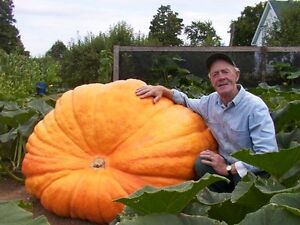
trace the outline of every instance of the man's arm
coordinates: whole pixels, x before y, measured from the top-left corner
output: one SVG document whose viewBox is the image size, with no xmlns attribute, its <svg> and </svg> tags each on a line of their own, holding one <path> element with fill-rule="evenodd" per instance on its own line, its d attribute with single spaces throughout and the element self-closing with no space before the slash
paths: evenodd
<svg viewBox="0 0 300 225">
<path fill-rule="evenodd" d="M 276 135 L 273 121 L 267 107 L 264 103 L 259 106 L 256 106 L 253 112 L 250 116 L 249 121 L 249 126 L 250 136 L 252 141 L 253 147 L 253 151 L 257 154 L 272 152 L 278 151 L 278 148 L 276 140 Z M 258 173 L 259 169 L 253 166 L 243 162 L 239 161 L 234 164 L 237 171 L 241 177 L 245 175 L 249 171 Z"/>
<path fill-rule="evenodd" d="M 188 96 L 182 92 L 179 91 L 175 89 L 169 89 L 163 86 L 158 85 L 156 86 L 148 85 L 137 89 L 135 92 L 138 97 L 142 98 L 153 97 L 153 102 L 154 104 L 158 102 L 161 98 L 162 97 L 166 97 L 173 101 L 174 103 L 179 104 L 180 104 L 189 108 L 195 112 L 199 114 L 205 118 L 207 118 L 207 111 L 208 97 L 205 96 L 200 99 L 196 99 L 188 98 Z"/>
</svg>

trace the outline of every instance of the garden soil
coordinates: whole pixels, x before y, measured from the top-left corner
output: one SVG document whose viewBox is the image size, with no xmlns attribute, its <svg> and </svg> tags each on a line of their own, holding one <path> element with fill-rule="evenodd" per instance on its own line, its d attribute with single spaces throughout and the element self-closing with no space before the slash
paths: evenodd
<svg viewBox="0 0 300 225">
<path fill-rule="evenodd" d="M 77 219 L 67 218 L 66 218 L 58 216 L 52 213 L 47 210 L 41 205 L 39 200 L 31 196 L 27 193 L 26 194 L 25 188 L 23 184 L 18 182 L 11 179 L 0 177 L 0 201 L 21 199 L 27 202 L 32 202 L 33 207 L 33 211 L 32 212 L 34 217 L 36 217 L 42 215 L 46 216 L 48 220 L 51 225 L 95 225 L 97 224 Z"/>
</svg>

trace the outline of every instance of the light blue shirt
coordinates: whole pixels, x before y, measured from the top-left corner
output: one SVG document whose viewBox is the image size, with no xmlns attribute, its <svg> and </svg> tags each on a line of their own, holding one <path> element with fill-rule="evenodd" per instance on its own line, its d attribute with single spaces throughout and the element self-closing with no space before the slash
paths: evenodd
<svg viewBox="0 0 300 225">
<path fill-rule="evenodd" d="M 255 153 L 262 153 L 278 151 L 278 149 L 275 134 L 274 124 L 270 115 L 268 108 L 261 98 L 248 92 L 240 85 L 238 85 L 239 92 L 232 101 L 225 106 L 221 101 L 220 96 L 215 92 L 207 96 L 204 96 L 198 99 L 193 99 L 189 98 L 183 93 L 177 90 L 173 89 L 173 100 L 175 103 L 183 105 L 189 108 L 203 117 L 219 145 L 219 154 L 223 156 L 230 164 L 235 163 L 238 172 L 240 176 L 244 176 L 249 171 L 256 172 L 260 169 L 245 163 L 241 162 L 229 155 L 244 148 L 250 149 Z"/>
</svg>

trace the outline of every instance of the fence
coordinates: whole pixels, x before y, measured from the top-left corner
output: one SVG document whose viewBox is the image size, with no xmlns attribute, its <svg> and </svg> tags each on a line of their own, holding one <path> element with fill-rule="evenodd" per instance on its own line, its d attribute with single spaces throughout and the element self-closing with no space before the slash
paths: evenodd
<svg viewBox="0 0 300 225">
<path fill-rule="evenodd" d="M 236 47 L 188 47 L 184 46 L 180 47 L 156 47 L 134 46 L 114 46 L 114 51 L 113 80 L 133 78 L 144 80 L 148 80 L 155 75 L 153 71 L 153 64 L 154 60 L 163 55 L 171 57 L 175 57 L 180 59 L 180 66 L 188 70 L 193 74 L 200 77 L 207 77 L 207 71 L 205 65 L 206 58 L 213 53 L 221 52 L 230 56 L 241 70 L 241 81 L 248 86 L 253 86 L 262 81 L 272 81 L 272 71 L 274 62 L 283 62 L 288 63 L 294 66 L 300 67 L 300 46 L 294 47 L 254 47 L 250 46 Z"/>
</svg>

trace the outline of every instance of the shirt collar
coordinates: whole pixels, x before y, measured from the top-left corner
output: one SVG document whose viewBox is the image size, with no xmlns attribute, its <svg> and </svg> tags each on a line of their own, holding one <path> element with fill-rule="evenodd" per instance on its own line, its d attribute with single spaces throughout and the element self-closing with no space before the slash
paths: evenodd
<svg viewBox="0 0 300 225">
<path fill-rule="evenodd" d="M 232 104 L 236 105 L 240 103 L 238 102 L 241 102 L 242 98 L 244 97 L 246 92 L 242 85 L 241 84 L 237 84 L 237 87 L 239 91 L 238 93 L 230 103 L 229 101 L 228 107 L 232 105 Z M 226 108 L 223 103 L 222 103 L 219 95 L 218 94 L 217 101 L 216 103 L 221 106 Z"/>
<path fill-rule="evenodd" d="M 232 101 L 234 104 L 235 105 L 239 104 L 240 101 L 241 103 L 242 98 L 245 96 L 246 92 L 242 85 L 241 84 L 237 84 L 237 89 L 238 87 L 239 91 L 238 93 Z"/>
</svg>

